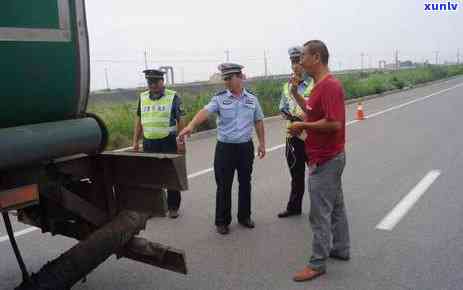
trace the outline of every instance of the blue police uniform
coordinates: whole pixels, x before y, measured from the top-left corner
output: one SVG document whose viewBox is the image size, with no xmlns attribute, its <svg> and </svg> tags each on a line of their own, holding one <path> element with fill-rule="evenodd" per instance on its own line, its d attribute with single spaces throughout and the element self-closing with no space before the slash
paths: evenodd
<svg viewBox="0 0 463 290">
<path fill-rule="evenodd" d="M 254 157 L 254 147 L 252 139 L 252 133 L 256 122 L 264 118 L 262 110 L 257 97 L 248 90 L 244 89 L 240 96 L 235 96 L 228 90 L 223 91 L 214 96 L 209 103 L 205 107 L 206 111 L 218 114 L 217 128 L 218 140 L 215 151 L 214 165 L 215 177 L 217 185 L 216 210 L 215 224 L 218 226 L 228 226 L 231 222 L 231 193 L 235 170 L 238 174 L 239 190 L 238 221 L 243 222 L 249 219 L 251 214 L 251 179 Z M 229 69 L 221 69 L 224 76 L 231 71 L 234 73 L 241 72 L 241 65 L 238 71 L 236 65 L 230 64 Z"/>
<path fill-rule="evenodd" d="M 264 117 L 262 110 L 257 97 L 245 89 L 244 89 L 240 97 L 236 97 L 228 90 L 223 91 L 214 96 L 209 103 L 205 107 L 209 113 L 218 113 L 218 119 L 217 126 L 218 134 L 218 141 L 225 143 L 244 143 L 251 140 L 255 122 L 263 119 Z"/>
</svg>

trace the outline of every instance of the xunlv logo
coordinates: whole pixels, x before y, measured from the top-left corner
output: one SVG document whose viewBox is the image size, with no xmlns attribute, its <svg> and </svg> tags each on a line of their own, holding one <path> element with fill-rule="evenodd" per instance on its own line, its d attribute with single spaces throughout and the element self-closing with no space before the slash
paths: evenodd
<svg viewBox="0 0 463 290">
<path fill-rule="evenodd" d="M 456 11 L 458 8 L 458 3 L 446 2 L 448 3 L 425 3 L 424 6 L 424 10 L 427 11 Z"/>
</svg>

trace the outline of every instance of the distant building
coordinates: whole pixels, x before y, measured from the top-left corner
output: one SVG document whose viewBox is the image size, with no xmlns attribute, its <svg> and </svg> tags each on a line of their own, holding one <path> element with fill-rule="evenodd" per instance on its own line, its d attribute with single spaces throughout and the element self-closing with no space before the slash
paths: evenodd
<svg viewBox="0 0 463 290">
<path fill-rule="evenodd" d="M 408 60 L 409 61 L 400 62 L 400 68 L 416 68 L 416 63 L 415 65 L 412 61 Z"/>
<path fill-rule="evenodd" d="M 403 69 L 407 69 L 416 68 L 417 66 L 417 64 L 409 60 L 405 61 L 399 61 L 398 68 L 396 64 L 397 63 L 392 63 L 386 64 L 384 65 L 384 69 L 388 70 Z"/>
<path fill-rule="evenodd" d="M 218 83 L 222 82 L 222 77 L 221 73 L 217 72 L 215 73 L 209 78 L 209 82 L 212 83 Z"/>
</svg>

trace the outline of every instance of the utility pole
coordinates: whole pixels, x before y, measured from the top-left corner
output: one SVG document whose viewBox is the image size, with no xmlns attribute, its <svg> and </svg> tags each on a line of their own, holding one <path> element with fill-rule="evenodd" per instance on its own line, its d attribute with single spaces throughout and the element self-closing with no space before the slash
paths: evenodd
<svg viewBox="0 0 463 290">
<path fill-rule="evenodd" d="M 225 49 L 226 58 L 226 62 L 229 62 L 230 60 L 230 51 L 228 48 L 226 51 Z"/>
<path fill-rule="evenodd" d="M 109 82 L 108 74 L 108 70 L 106 67 L 104 70 L 105 74 L 105 78 L 106 88 L 109 92 L 110 89 Z"/>
<path fill-rule="evenodd" d="M 382 70 L 386 69 L 386 61 L 384 60 L 380 60 L 378 63 L 378 67 L 381 71 Z"/>
<path fill-rule="evenodd" d="M 264 65 L 265 77 L 269 76 L 268 75 L 268 63 L 266 51 L 264 49 Z"/>
<path fill-rule="evenodd" d="M 439 51 L 434 51 L 435 55 L 435 64 L 438 65 L 439 63 Z"/>
<path fill-rule="evenodd" d="M 394 53 L 395 69 L 398 70 L 400 69 L 399 55 L 399 51 L 397 50 L 395 50 Z"/>
<path fill-rule="evenodd" d="M 371 69 L 372 69 L 372 56 L 369 54 L 368 56 L 369 64 L 368 68 Z"/>
<path fill-rule="evenodd" d="M 364 58 L 365 54 L 363 52 L 360 54 L 361 58 L 361 70 L 363 73 L 364 67 Z"/>
<path fill-rule="evenodd" d="M 460 49 L 457 49 L 457 64 L 460 64 Z"/>
<path fill-rule="evenodd" d="M 182 83 L 186 82 L 185 81 L 184 76 L 185 71 L 184 73 L 184 67 L 180 67 L 181 73 Z"/>
<path fill-rule="evenodd" d="M 148 69 L 148 63 L 147 56 L 147 52 L 145 49 L 144 53 L 144 57 L 145 69 Z"/>
</svg>

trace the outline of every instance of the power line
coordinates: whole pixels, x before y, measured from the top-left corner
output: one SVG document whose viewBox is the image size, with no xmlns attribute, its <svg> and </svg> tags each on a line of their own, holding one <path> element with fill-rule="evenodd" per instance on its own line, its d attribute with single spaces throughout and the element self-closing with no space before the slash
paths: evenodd
<svg viewBox="0 0 463 290">
<path fill-rule="evenodd" d="M 220 59 L 175 59 L 157 60 L 147 59 L 147 62 L 166 63 L 206 63 L 219 62 L 222 60 Z M 140 60 L 130 59 L 92 59 L 91 62 L 100 63 L 140 63 Z"/>
<path fill-rule="evenodd" d="M 217 63 L 222 62 L 222 59 L 216 58 L 218 59 L 166 59 L 162 60 L 158 59 L 151 59 L 147 58 L 145 64 L 154 62 L 155 63 Z M 98 63 L 116 63 L 114 64 L 121 63 L 141 63 L 141 61 L 140 60 L 132 59 L 91 59 L 91 62 Z M 240 58 L 241 61 L 257 61 L 261 62 L 263 58 L 259 57 L 250 57 L 248 58 Z"/>
</svg>

